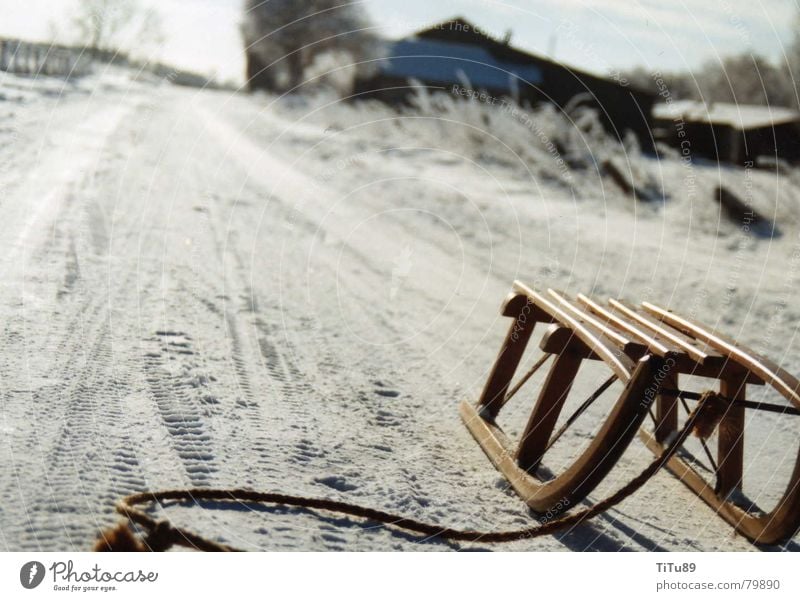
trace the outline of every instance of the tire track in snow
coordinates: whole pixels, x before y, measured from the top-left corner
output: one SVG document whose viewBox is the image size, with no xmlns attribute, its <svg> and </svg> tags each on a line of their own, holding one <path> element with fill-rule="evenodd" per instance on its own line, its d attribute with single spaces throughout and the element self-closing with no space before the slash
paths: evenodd
<svg viewBox="0 0 800 601">
<path fill-rule="evenodd" d="M 175 331 L 157 331 L 152 342 L 159 345 L 144 356 L 145 379 L 149 387 L 163 425 L 169 435 L 169 442 L 180 460 L 189 482 L 192 486 L 201 487 L 208 486 L 219 469 L 202 409 L 197 398 L 197 385 L 190 369 L 182 360 L 194 354 L 191 338 L 186 333 Z"/>
<path fill-rule="evenodd" d="M 246 302 L 245 310 L 236 313 L 228 312 L 228 329 L 231 334 L 234 362 L 244 370 L 266 370 L 270 385 L 270 398 L 267 403 L 281 408 L 281 424 L 287 424 L 290 435 L 285 437 L 279 445 L 280 455 L 284 462 L 288 459 L 293 466 L 308 464 L 327 456 L 327 452 L 319 446 L 318 416 L 314 408 L 321 396 L 310 382 L 308 375 L 299 365 L 298 351 L 294 343 L 284 336 L 280 340 L 266 319 L 266 314 L 251 283 L 251 273 L 238 251 L 241 245 L 231 244 L 229 252 L 233 260 L 236 289 L 242 291 L 240 297 Z M 294 323 L 294 316 L 289 313 L 288 308 L 282 308 L 278 317 L 284 325 L 287 320 Z M 259 413 L 252 412 L 249 417 L 260 421 L 254 423 L 257 431 L 264 431 L 263 419 Z M 235 233 L 230 236 L 237 241 Z M 248 322 L 241 316 L 247 316 Z"/>
<path fill-rule="evenodd" d="M 124 393 L 124 386 L 113 376 L 115 359 L 107 320 L 99 318 L 100 327 L 93 329 L 87 340 L 74 337 L 86 350 L 82 353 L 76 349 L 72 359 L 64 366 L 61 380 L 72 382 L 62 396 L 65 409 L 60 429 L 54 439 L 47 457 L 48 484 L 52 493 L 53 507 L 59 517 L 57 524 L 37 524 L 36 537 L 46 549 L 61 535 L 62 522 L 74 514 L 93 516 L 89 524 L 84 520 L 76 520 L 75 533 L 80 535 L 72 544 L 77 548 L 84 548 L 83 542 L 90 539 L 106 523 L 113 511 L 113 503 L 123 496 L 146 488 L 131 436 L 125 430 L 125 414 L 120 403 L 120 395 Z"/>
<path fill-rule="evenodd" d="M 330 315 L 330 305 L 321 313 L 327 317 L 317 330 L 310 333 L 292 313 L 291 302 L 282 300 L 274 322 L 261 316 L 254 322 L 259 331 L 258 343 L 270 381 L 278 393 L 282 417 L 291 428 L 299 433 L 290 450 L 293 464 L 324 465 L 329 469 L 338 462 L 314 463 L 329 454 L 320 447 L 320 419 L 327 421 L 315 405 L 331 398 L 335 403 L 326 402 L 326 412 L 339 407 L 360 416 L 373 430 L 372 435 L 391 442 L 381 448 L 403 448 L 402 439 L 410 424 L 415 422 L 415 408 L 408 401 L 388 403 L 381 394 L 357 396 L 353 391 L 340 393 L 329 388 L 320 392 L 307 382 L 315 380 L 298 365 L 297 343 L 315 349 L 328 347 L 324 342 L 342 328 L 336 317 Z M 293 215 L 295 226 L 299 221 L 305 236 L 299 245 L 322 235 L 319 229 L 319 217 L 326 214 L 324 207 L 334 196 L 330 193 L 326 194 L 295 169 L 275 158 L 219 117 L 201 109 L 200 113 L 207 128 L 242 166 L 247 175 L 253 177 L 259 197 L 274 199 L 270 204 L 271 214 L 285 212 L 282 203 L 304 205 L 311 222 L 302 215 Z M 351 262 L 366 270 L 370 277 L 366 279 L 363 273 L 344 273 L 342 284 L 355 295 L 362 294 L 364 299 L 375 295 L 375 280 L 388 275 L 385 266 L 379 265 L 374 257 L 347 245 L 342 248 Z M 378 307 L 369 306 L 367 320 L 388 337 L 403 338 L 394 318 Z M 323 353 L 323 367 L 345 384 L 352 385 L 342 374 L 365 369 L 366 365 L 341 364 L 334 353 Z M 418 355 L 418 349 L 404 343 L 394 345 L 383 362 L 380 358 L 384 352 L 372 353 L 373 357 L 364 357 L 365 364 L 392 365 L 392 353 Z M 321 272 L 338 273 L 340 259 L 333 253 L 321 253 L 324 265 L 317 266 Z M 332 227 L 338 239 L 343 239 L 352 222 L 340 215 L 332 223 L 326 222 L 325 228 Z M 428 291 L 415 289 L 414 293 L 438 304 L 437 298 Z M 293 332 L 291 340 L 282 335 L 272 323 L 280 323 L 285 330 Z M 245 267 L 239 259 L 239 271 L 242 278 L 248 276 Z M 300 198 L 310 193 L 323 195 L 324 199 Z M 328 303 L 334 296 L 322 294 L 322 303 Z M 286 293 L 302 294 L 302 289 L 295 289 Z M 295 283 L 291 277 L 285 284 Z M 228 225 L 236 233 L 237 227 Z M 291 256 L 297 261 L 304 258 Z M 381 374 L 378 366 L 374 373 Z M 388 235 L 384 232 L 373 236 Z M 270 256 L 262 251 L 259 255 Z"/>
<path fill-rule="evenodd" d="M 257 341 L 258 332 L 253 322 L 258 320 L 262 308 L 257 296 L 249 284 L 244 263 L 238 251 L 241 244 L 235 228 L 231 228 L 227 213 L 229 208 L 219 195 L 213 195 L 216 201 L 203 207 L 207 218 L 203 223 L 203 234 L 210 237 L 208 250 L 214 254 L 221 270 L 212 277 L 205 262 L 202 269 L 193 269 L 191 284 L 184 283 L 181 288 L 188 292 L 200 306 L 201 314 L 195 313 L 195 323 L 214 321 L 222 328 L 223 336 L 221 341 L 206 341 L 223 354 L 220 376 L 229 386 L 222 386 L 223 394 L 236 397 L 223 402 L 226 411 L 222 428 L 227 430 L 227 436 L 220 440 L 224 453 L 233 461 L 225 461 L 228 471 L 220 477 L 230 477 L 232 470 L 238 480 L 234 483 L 263 487 L 265 480 L 279 481 L 286 468 L 282 463 L 287 454 L 285 427 L 277 432 L 272 425 L 276 422 L 274 414 L 284 408 L 284 400 L 279 390 L 280 384 L 264 372 Z M 197 181 L 204 181 L 208 173 L 198 173 Z M 217 370 L 217 365 L 210 364 L 208 369 Z M 239 469 L 230 469 L 234 464 Z"/>
<path fill-rule="evenodd" d="M 204 363 L 204 368 L 210 374 L 215 372 L 214 387 L 222 397 L 219 403 L 219 409 L 216 422 L 220 430 L 219 436 L 216 440 L 219 453 L 219 463 L 227 467 L 219 477 L 232 485 L 245 485 L 263 488 L 263 478 L 276 478 L 282 472 L 275 449 L 276 439 L 269 430 L 269 417 L 264 413 L 263 400 L 270 397 L 264 386 L 251 383 L 257 376 L 253 369 L 248 339 L 242 329 L 239 313 L 228 299 L 221 307 L 211 299 L 219 296 L 216 285 L 201 278 L 193 280 L 192 287 L 186 291 L 198 303 L 193 319 L 194 323 L 206 323 L 210 320 L 218 322 L 222 333 L 218 339 L 204 341 L 212 347 L 219 358 Z M 224 290 L 230 294 L 233 290 L 226 285 Z"/>
</svg>

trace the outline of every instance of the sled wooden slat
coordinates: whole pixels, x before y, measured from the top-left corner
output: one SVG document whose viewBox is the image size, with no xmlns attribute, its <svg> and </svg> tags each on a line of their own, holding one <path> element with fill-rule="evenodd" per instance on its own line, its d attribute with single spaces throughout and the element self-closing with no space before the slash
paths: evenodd
<svg viewBox="0 0 800 601">
<path fill-rule="evenodd" d="M 779 393 L 793 404 L 796 408 L 800 409 L 800 381 L 776 364 L 725 336 L 704 325 L 686 320 L 649 302 L 642 302 L 643 308 L 664 322 L 696 338 L 705 342 L 734 361 L 740 362 L 770 385 L 774 386 Z"/>
<path fill-rule="evenodd" d="M 690 400 L 713 395 L 721 416 L 710 424 L 718 433 L 715 482 L 709 482 L 678 455 L 672 456 L 666 467 L 744 536 L 757 543 L 775 543 L 791 537 L 800 527 L 800 450 L 787 488 L 774 510 L 766 512 L 754 506 L 737 505 L 732 499 L 740 498 L 745 462 L 745 411 L 764 408 L 745 399 L 749 385 L 769 385 L 800 410 L 800 382 L 778 366 L 708 328 L 646 302 L 640 308 L 614 299 L 606 306 L 580 293 L 573 301 L 567 294 L 550 289 L 543 295 L 517 281 L 503 308 L 503 315 L 514 319 L 477 406 L 465 401 L 461 406 L 461 417 L 494 465 L 504 474 L 521 497 L 534 511 L 553 512 L 555 507 L 571 507 L 591 493 L 627 449 L 636 430 L 651 450 L 661 454 L 679 430 L 678 405 L 682 373 L 710 380 L 712 393 L 691 392 Z M 604 362 L 624 387 L 588 446 L 560 473 L 542 480 L 538 474 L 546 459 L 555 427 L 585 360 Z M 509 388 L 537 322 L 548 324 L 538 346 L 554 357 L 519 442 L 514 445 L 494 421 L 507 398 Z M 587 399 L 559 430 L 558 437 L 597 397 L 608 389 L 608 383 Z M 654 406 L 655 425 L 652 432 L 641 425 Z M 515 385 L 514 393 L 527 381 L 528 374 Z"/>
<path fill-rule="evenodd" d="M 585 312 L 568 300 L 565 294 L 548 288 L 548 294 L 552 297 L 562 306 L 579 319 L 590 324 L 618 345 L 620 349 L 629 354 L 644 351 L 645 347 L 631 340 L 619 331 L 612 328 L 598 320 L 591 315 Z"/>
<path fill-rule="evenodd" d="M 625 316 L 614 312 L 583 294 L 577 296 L 579 302 L 600 319 L 640 341 L 646 345 L 647 350 L 661 357 L 675 361 L 677 371 L 682 374 L 713 378 L 720 378 L 731 372 L 737 374 L 742 371 L 738 364 L 727 361 L 722 354 L 706 349 L 701 350 L 707 356 L 703 363 L 698 363 L 682 348 L 668 339 L 664 339 L 658 332 L 646 332 L 637 324 L 626 320 Z M 764 380 L 754 373 L 746 373 L 748 383 L 760 385 L 764 384 Z M 671 335 L 689 338 L 677 330 L 671 328 Z"/>
<path fill-rule="evenodd" d="M 624 303 L 614 299 L 609 299 L 609 304 L 616 310 L 625 315 L 625 317 L 636 322 L 639 325 L 657 334 L 663 339 L 667 340 L 681 349 L 685 352 L 695 361 L 700 364 L 704 364 L 710 355 L 683 338 L 671 332 L 666 328 L 640 315 L 635 309 L 631 308 Z"/>
<path fill-rule="evenodd" d="M 575 333 L 586 345 L 603 358 L 609 365 L 616 375 L 625 381 L 629 379 L 633 368 L 633 364 L 628 356 L 607 340 L 605 336 L 592 325 L 570 315 L 557 307 L 541 295 L 535 292 L 520 282 L 515 282 L 514 287 L 517 292 L 532 301 L 534 305 L 557 321 L 572 329 Z"/>
<path fill-rule="evenodd" d="M 670 347 L 646 333 L 635 325 L 624 320 L 583 294 L 579 294 L 578 297 L 579 302 L 583 303 L 588 309 L 617 327 L 635 337 L 646 344 L 649 350 L 662 357 L 666 357 L 671 354 L 675 354 L 679 352 L 678 348 L 674 346 Z"/>
</svg>

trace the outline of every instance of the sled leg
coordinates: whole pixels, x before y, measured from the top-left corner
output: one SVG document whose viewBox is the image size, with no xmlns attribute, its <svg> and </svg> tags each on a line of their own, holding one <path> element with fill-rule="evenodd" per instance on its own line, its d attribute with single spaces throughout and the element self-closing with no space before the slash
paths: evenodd
<svg viewBox="0 0 800 601">
<path fill-rule="evenodd" d="M 662 443 L 666 441 L 670 434 L 677 431 L 678 427 L 678 397 L 672 394 L 661 391 L 657 396 L 656 405 L 656 424 L 654 433 L 657 441 Z M 678 390 L 678 373 L 668 373 L 664 378 L 661 384 L 661 389 Z"/>
<path fill-rule="evenodd" d="M 517 463 L 522 469 L 533 473 L 541 460 L 564 404 L 567 398 L 582 361 L 580 356 L 568 350 L 557 356 L 531 414 L 517 451 Z"/>
<path fill-rule="evenodd" d="M 479 401 L 478 406 L 481 414 L 485 419 L 494 420 L 502 407 L 506 397 L 510 383 L 518 367 L 531 336 L 535 323 L 533 319 L 528 319 L 523 313 L 515 318 L 510 327 L 501 350 L 493 366 Z"/>
<path fill-rule="evenodd" d="M 744 407 L 731 405 L 727 409 L 725 415 L 720 422 L 718 440 L 718 454 L 717 493 L 724 497 L 737 488 L 741 488 L 742 482 L 744 455 L 744 437 L 745 411 Z M 722 380 L 720 390 L 721 395 L 730 400 L 745 400 L 746 379 L 742 377 Z"/>
</svg>

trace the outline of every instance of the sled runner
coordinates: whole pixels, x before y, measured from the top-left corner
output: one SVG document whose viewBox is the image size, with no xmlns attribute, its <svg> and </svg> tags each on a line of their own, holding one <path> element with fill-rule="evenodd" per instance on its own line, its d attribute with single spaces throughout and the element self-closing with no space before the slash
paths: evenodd
<svg viewBox="0 0 800 601">
<path fill-rule="evenodd" d="M 608 474 L 637 434 L 657 456 L 671 443 L 679 429 L 679 407 L 703 399 L 702 414 L 694 426 L 715 476 L 710 483 L 683 455 L 673 454 L 665 466 L 734 528 L 753 542 L 772 544 L 792 537 L 800 526 L 800 452 L 787 487 L 774 509 L 765 512 L 741 497 L 746 411 L 764 411 L 800 416 L 800 382 L 778 366 L 707 327 L 646 302 L 637 307 L 615 299 L 603 304 L 581 294 L 574 299 L 553 290 L 541 294 L 516 281 L 513 290 L 502 306 L 502 314 L 513 321 L 476 406 L 466 400 L 461 406 L 462 419 L 489 458 L 533 510 L 550 516 L 583 500 Z M 617 380 L 625 386 L 589 444 L 566 468 L 549 478 L 540 475 L 547 453 L 570 426 Z M 506 402 L 548 361 L 553 361 L 518 444 L 512 443 L 495 421 Z M 569 416 L 556 432 L 556 425 L 579 370 L 585 361 L 601 361 L 608 367 L 610 377 Z M 537 323 L 547 326 L 539 342 L 543 357 L 510 387 Z M 746 401 L 747 387 L 769 385 L 789 403 L 783 405 Z M 680 389 L 681 375 L 710 380 L 710 390 L 701 393 Z M 717 451 L 715 457 L 704 441 L 716 431 Z M 652 430 L 643 425 L 649 414 L 654 424 Z"/>
</svg>

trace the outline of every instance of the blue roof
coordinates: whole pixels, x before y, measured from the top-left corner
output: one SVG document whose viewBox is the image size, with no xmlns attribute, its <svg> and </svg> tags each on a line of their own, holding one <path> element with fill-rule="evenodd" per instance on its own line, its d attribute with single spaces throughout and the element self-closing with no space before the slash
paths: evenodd
<svg viewBox="0 0 800 601">
<path fill-rule="evenodd" d="M 427 83 L 438 83 L 445 84 L 464 83 L 465 78 L 473 88 L 500 89 L 509 89 L 526 83 L 539 84 L 543 81 L 542 71 L 536 66 L 500 61 L 483 48 L 472 45 L 411 38 L 394 42 L 389 49 L 388 57 L 382 61 L 382 70 L 385 75 L 397 77 L 415 78 Z"/>
</svg>

